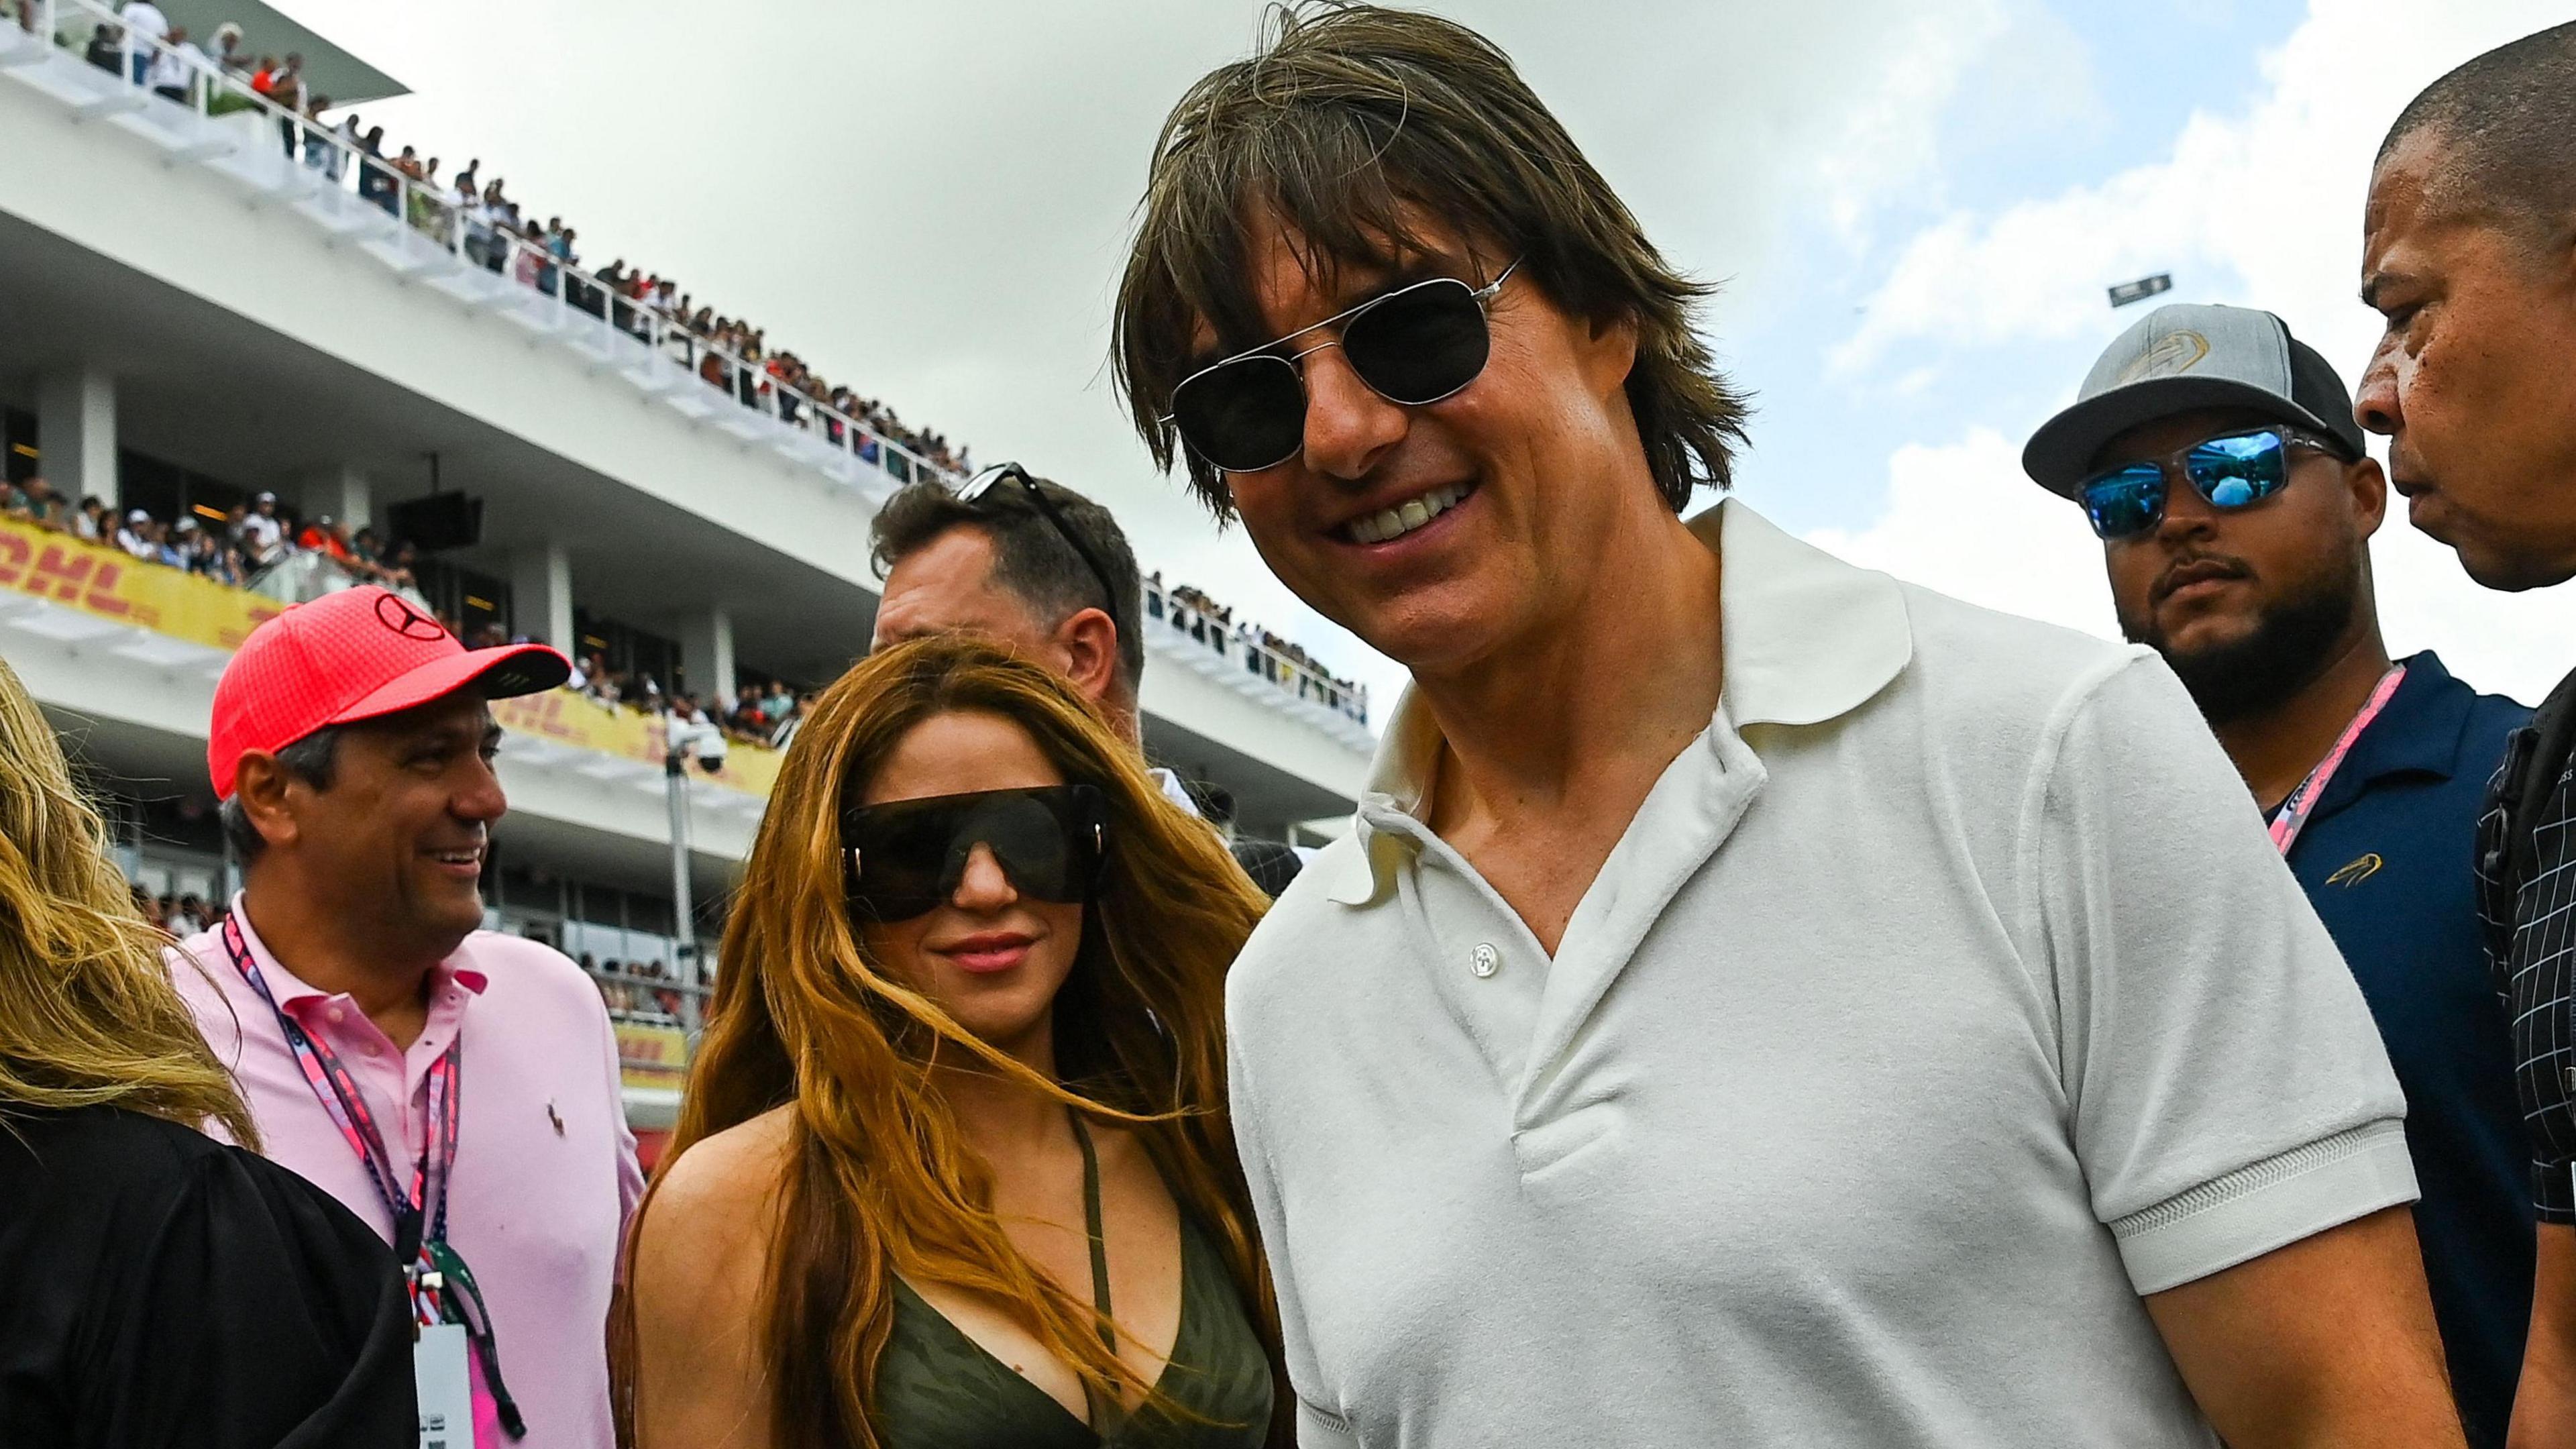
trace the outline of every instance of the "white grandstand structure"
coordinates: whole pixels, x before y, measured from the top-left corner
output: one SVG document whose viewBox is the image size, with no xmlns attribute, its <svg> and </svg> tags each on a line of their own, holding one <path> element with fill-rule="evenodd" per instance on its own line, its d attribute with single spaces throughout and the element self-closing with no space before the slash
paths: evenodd
<svg viewBox="0 0 2576 1449">
<path fill-rule="evenodd" d="M 511 254 L 496 271 L 437 196 L 360 194 L 355 153 L 288 155 L 279 113 L 203 66 L 175 101 L 131 82 L 136 37 L 86 55 L 110 8 L 90 0 L 0 1 L 0 410 L 10 482 L 41 473 L 67 498 L 214 520 L 250 494 L 274 490 L 290 513 L 386 527 L 396 507 L 439 489 L 481 500 L 479 537 L 431 555 L 422 589 L 453 617 L 684 678 L 693 693 L 729 692 L 737 675 L 828 683 L 866 649 L 877 599 L 866 541 L 876 507 L 931 464 L 818 404 L 705 384 L 710 347 L 642 308 L 579 305 L 586 277 Z M 14 520 L 0 519 L 0 647 L 115 806 L 125 868 L 145 890 L 222 899 L 230 881 L 203 756 L 211 690 L 232 648 L 274 601 Z M 605 974 L 679 959 L 659 720 L 564 692 L 506 706 L 501 772 L 511 800 L 485 890 L 491 926 L 546 938 Z M 1349 813 L 1367 762 L 1365 702 L 1152 591 L 1146 600 L 1145 741 L 1156 760 L 1232 795 L 1238 831 L 1285 840 Z M 737 745 L 720 775 L 691 781 L 688 833 L 701 939 L 750 845 L 776 757 Z M 661 982 L 610 981 L 629 1058 L 629 1116 L 646 1132 L 668 1124 L 693 1007 Z M 226 18 L 304 52 L 314 84 L 346 105 L 400 92 L 384 74 L 254 0 L 159 2 L 202 39 Z"/>
</svg>

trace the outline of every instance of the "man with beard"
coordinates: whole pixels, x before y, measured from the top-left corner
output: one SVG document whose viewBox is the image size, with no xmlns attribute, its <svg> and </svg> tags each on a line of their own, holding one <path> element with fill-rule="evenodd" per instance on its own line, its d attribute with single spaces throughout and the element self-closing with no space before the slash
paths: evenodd
<svg viewBox="0 0 2576 1449">
<path fill-rule="evenodd" d="M 2417 529 L 2452 547 L 2474 581 L 2500 591 L 2552 586 L 2576 575 L 2576 206 L 2576 22 L 2536 33 L 2480 55 L 2430 84 L 2393 123 L 2374 164 L 2365 216 L 2361 297 L 2386 323 L 2359 390 L 2359 421 L 2388 438 L 2389 468 Z M 2498 990 L 2505 993 L 2539 1227 L 2535 1308 L 2516 1413 L 2516 1446 L 2576 1444 L 2576 1072 L 2576 869 L 2575 674 L 2555 689 L 2497 774 L 2476 852 Z"/>
<path fill-rule="evenodd" d="M 2024 465 L 2039 483 L 2080 503 L 2099 537 L 2123 634 L 2158 651 L 2182 680 L 2269 819 L 2273 838 L 2346 957 L 2377 1021 L 2408 1102 L 2407 1137 L 2422 1194 L 2415 1216 L 2432 1296 L 2470 1444 L 2504 1445 L 2530 1305 L 2531 1230 L 2505 1018 L 2486 971 L 2470 853 L 2486 777 L 2528 711 L 2455 680 L 2430 651 L 2391 663 L 2377 622 L 2367 541 L 2383 520 L 2388 490 L 2332 368 L 2267 311 L 2180 305 L 2161 308 L 2117 339 L 2097 362 L 2074 403 L 2033 436 Z"/>
</svg>

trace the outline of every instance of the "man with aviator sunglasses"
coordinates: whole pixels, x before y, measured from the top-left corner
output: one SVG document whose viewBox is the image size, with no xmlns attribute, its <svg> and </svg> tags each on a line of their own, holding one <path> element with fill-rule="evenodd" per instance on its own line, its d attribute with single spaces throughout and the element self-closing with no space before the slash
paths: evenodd
<svg viewBox="0 0 2576 1449">
<path fill-rule="evenodd" d="M 1258 55 L 1211 71 L 1181 99 L 1156 142 L 1116 320 L 1118 373 L 1147 448 L 1246 533 L 1284 584 L 1409 670 L 1353 825 L 1275 904 L 1228 976 L 1229 1106 L 1275 1287 L 1304 1446 L 1728 1443 L 1988 1449 L 2065 1444 L 2410 1449 L 2460 1444 L 2405 1204 L 2415 1197 L 2400 1096 L 2363 1001 L 2179 685 L 2151 655 L 1964 605 L 1835 560 L 1732 501 L 1683 519 L 1700 483 L 1724 488 L 1747 413 L 1694 323 L 1703 288 L 1673 267 L 1497 46 L 1440 16 L 1344 3 L 1275 10 Z"/>
<path fill-rule="evenodd" d="M 2341 380 L 2272 313 L 2231 307 L 2175 305 L 2157 310 L 2109 345 L 2071 404 L 2036 434 L 2024 461 L 2036 482 L 2079 503 L 2100 539 L 2119 623 L 2129 640 L 2154 647 L 2182 680 L 2268 818 L 2274 842 L 2338 944 L 2370 1007 L 2408 1102 L 2407 1140 L 2422 1195 L 2413 1216 L 2455 1395 L 2472 1446 L 2503 1449 L 2530 1307 L 2533 1243 L 2506 1019 L 2488 976 L 2475 900 L 2472 850 L 2485 779 L 2528 710 L 2454 679 L 2430 651 L 2392 663 L 2379 633 L 2368 545 L 2387 510 L 2387 480 L 2366 455 Z"/>
</svg>

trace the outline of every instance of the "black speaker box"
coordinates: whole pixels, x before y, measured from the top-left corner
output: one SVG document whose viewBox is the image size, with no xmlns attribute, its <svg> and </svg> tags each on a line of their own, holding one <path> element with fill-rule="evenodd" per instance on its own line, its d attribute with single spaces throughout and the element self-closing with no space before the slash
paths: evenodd
<svg viewBox="0 0 2576 1449">
<path fill-rule="evenodd" d="M 424 553 L 471 546 L 480 540 L 483 499 L 461 493 L 442 493 L 400 502 L 389 509 L 385 521 L 387 533 L 392 539 L 409 542 Z"/>
</svg>

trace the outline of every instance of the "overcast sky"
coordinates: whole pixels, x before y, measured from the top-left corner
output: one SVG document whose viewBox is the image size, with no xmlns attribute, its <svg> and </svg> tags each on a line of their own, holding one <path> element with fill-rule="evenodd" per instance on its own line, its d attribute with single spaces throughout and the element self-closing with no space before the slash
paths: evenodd
<svg viewBox="0 0 2576 1449">
<path fill-rule="evenodd" d="M 1740 494 L 1787 526 L 1856 559 L 1981 602 L 2112 634 L 2098 548 L 2074 512 L 2020 475 L 2017 450 L 2136 310 L 2111 312 L 2102 288 L 2148 271 L 2173 271 L 2173 298 L 2271 307 L 2355 380 L 2377 329 L 2355 298 L 2363 180 L 2386 123 L 2423 83 L 2486 47 L 2566 18 L 2563 0 L 2170 0 L 2155 6 L 2035 0 L 1460 1 L 1436 5 L 1500 42 L 1678 264 L 1726 286 L 1706 325 L 1722 359 L 1758 401 Z M 767 329 L 771 342 L 993 460 L 1015 457 L 1110 504 L 1128 527 L 1143 565 L 1233 602 L 1391 696 L 1401 672 L 1296 604 L 1238 535 L 1224 535 L 1145 459 L 1107 384 L 1108 306 L 1153 134 L 1185 85 L 1252 45 L 1262 8 L 1249 0 L 1130 0 L 1116 7 L 1015 0 L 735 0 L 721 7 L 613 0 L 278 0 L 282 7 L 404 81 L 416 95 L 369 110 L 392 141 L 502 176 L 526 207 L 571 221 L 593 266 L 621 257 Z M 2576 588 L 2510 598 L 2480 592 L 2400 515 L 2375 547 L 2392 647 L 2435 647 L 2473 683 L 2535 701 L 2566 667 Z"/>
</svg>

